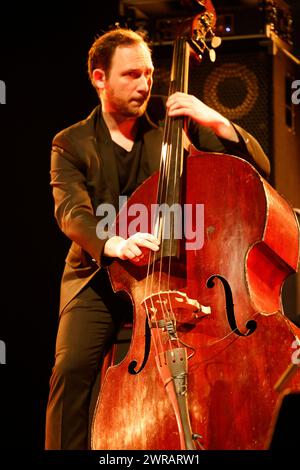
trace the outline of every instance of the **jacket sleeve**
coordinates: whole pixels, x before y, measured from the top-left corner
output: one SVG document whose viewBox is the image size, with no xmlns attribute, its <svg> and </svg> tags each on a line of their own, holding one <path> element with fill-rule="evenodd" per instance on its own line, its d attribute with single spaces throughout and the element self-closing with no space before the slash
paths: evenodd
<svg viewBox="0 0 300 470">
<path fill-rule="evenodd" d="M 219 152 L 234 155 L 243 158 L 253 165 L 256 169 L 266 177 L 270 176 L 270 162 L 257 140 L 250 134 L 236 124 L 232 123 L 232 124 L 235 129 L 239 139 L 238 143 L 217 137 L 210 128 L 197 124 L 190 120 L 188 127 L 188 134 L 193 144 L 200 150 L 211 152 Z"/>
<path fill-rule="evenodd" d="M 271 169 L 270 162 L 267 156 L 259 143 L 252 135 L 247 132 L 242 128 L 236 124 L 232 124 L 236 131 L 239 138 L 239 142 L 241 142 L 246 150 L 245 158 L 247 159 L 247 153 L 249 158 L 249 162 L 253 164 L 258 170 L 268 177 L 270 175 Z"/>
<path fill-rule="evenodd" d="M 68 238 L 76 243 L 96 261 L 98 265 L 101 265 L 102 253 L 107 237 L 104 232 L 101 237 L 97 236 L 96 229 L 99 218 L 95 215 L 90 196 L 87 187 L 85 163 L 77 156 L 66 139 L 54 139 L 51 155 L 51 184 L 53 193 L 55 208 L 55 216 L 59 226 L 62 231 Z"/>
</svg>

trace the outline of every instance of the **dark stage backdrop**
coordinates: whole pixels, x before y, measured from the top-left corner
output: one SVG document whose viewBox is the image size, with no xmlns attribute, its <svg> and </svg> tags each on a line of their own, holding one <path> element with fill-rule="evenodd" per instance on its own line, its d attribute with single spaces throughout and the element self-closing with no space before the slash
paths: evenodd
<svg viewBox="0 0 300 470">
<path fill-rule="evenodd" d="M 88 0 L 84 2 L 51 2 L 34 6 L 31 2 L 20 2 L 16 5 L 8 1 L 1 5 L 0 77 L 6 88 L 6 104 L 0 106 L 1 168 L 2 293 L 1 298 L 0 339 L 6 348 L 6 364 L 0 364 L 0 425 L 1 429 L 0 452 L 0 465 L 3 469 L 3 449 L 18 449 L 18 453 L 11 452 L 14 459 L 31 450 L 43 449 L 45 412 L 49 381 L 54 354 L 54 347 L 58 316 L 59 284 L 65 256 L 69 244 L 56 225 L 53 214 L 53 206 L 49 183 L 49 171 L 51 140 L 58 131 L 86 117 L 98 103 L 98 98 L 88 81 L 86 62 L 87 52 L 96 35 L 106 30 L 117 17 L 118 1 L 101 2 Z"/>
</svg>

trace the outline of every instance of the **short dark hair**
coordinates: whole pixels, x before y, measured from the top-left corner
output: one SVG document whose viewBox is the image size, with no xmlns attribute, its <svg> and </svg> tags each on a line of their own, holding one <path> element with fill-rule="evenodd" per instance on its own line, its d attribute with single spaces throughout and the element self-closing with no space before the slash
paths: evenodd
<svg viewBox="0 0 300 470">
<path fill-rule="evenodd" d="M 113 54 L 118 46 L 130 46 L 138 44 L 143 44 L 151 53 L 150 48 L 143 37 L 143 36 L 129 29 L 121 28 L 117 28 L 106 33 L 96 39 L 89 50 L 88 57 L 88 71 L 89 77 L 93 85 L 92 73 L 94 69 L 99 68 L 103 69 L 107 76 L 109 75 Z"/>
</svg>

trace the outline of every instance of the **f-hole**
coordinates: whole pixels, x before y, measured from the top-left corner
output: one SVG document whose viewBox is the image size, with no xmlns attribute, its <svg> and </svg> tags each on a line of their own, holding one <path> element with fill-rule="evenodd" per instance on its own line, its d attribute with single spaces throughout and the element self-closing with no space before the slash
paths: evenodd
<svg viewBox="0 0 300 470">
<path fill-rule="evenodd" d="M 131 361 L 128 367 L 128 372 L 133 375 L 136 375 L 142 371 L 146 364 L 148 359 L 150 350 L 151 338 L 150 328 L 148 323 L 148 319 L 146 316 L 145 325 L 145 339 L 144 356 L 143 361 L 139 369 L 137 371 L 136 368 L 138 364 L 136 360 Z"/>
<path fill-rule="evenodd" d="M 220 275 L 212 275 L 207 281 L 207 287 L 212 289 L 215 285 L 214 279 L 217 278 L 221 281 L 224 289 L 226 304 L 226 312 L 229 325 L 233 332 L 239 336 L 248 336 L 252 334 L 256 329 L 258 323 L 254 320 L 248 320 L 245 326 L 248 330 L 246 333 L 242 333 L 237 326 L 235 314 L 234 310 L 234 306 L 232 292 L 231 288 L 228 282 L 225 278 Z"/>
</svg>

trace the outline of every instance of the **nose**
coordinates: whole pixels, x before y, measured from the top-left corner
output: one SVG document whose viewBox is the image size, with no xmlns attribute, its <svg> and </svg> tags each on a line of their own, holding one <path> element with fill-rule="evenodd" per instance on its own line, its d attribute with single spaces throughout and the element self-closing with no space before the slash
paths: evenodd
<svg viewBox="0 0 300 470">
<path fill-rule="evenodd" d="M 142 74 L 139 78 L 138 89 L 138 91 L 148 92 L 151 86 L 152 82 L 151 77 L 150 79 L 149 75 Z"/>
</svg>

